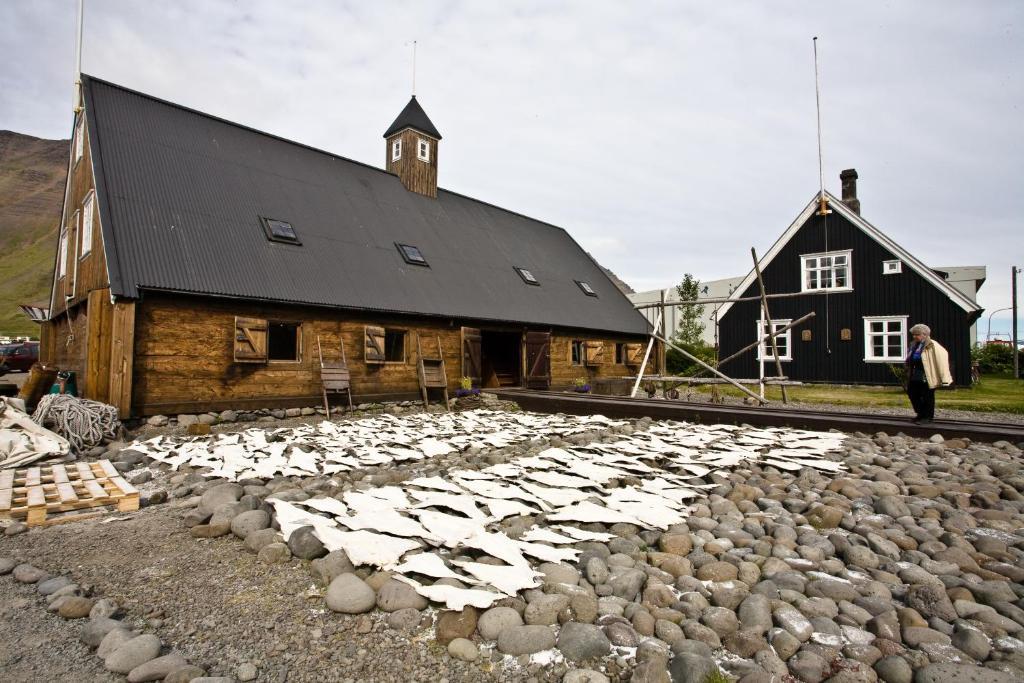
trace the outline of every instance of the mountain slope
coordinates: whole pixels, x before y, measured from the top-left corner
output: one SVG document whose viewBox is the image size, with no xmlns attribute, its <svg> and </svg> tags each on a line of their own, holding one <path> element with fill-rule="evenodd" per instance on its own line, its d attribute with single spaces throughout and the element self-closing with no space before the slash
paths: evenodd
<svg viewBox="0 0 1024 683">
<path fill-rule="evenodd" d="M 56 249 L 69 146 L 68 140 L 45 140 L 0 129 L 0 334 L 38 336 L 38 325 L 30 321 L 20 310 L 19 304 L 45 302 L 49 295 Z"/>
</svg>

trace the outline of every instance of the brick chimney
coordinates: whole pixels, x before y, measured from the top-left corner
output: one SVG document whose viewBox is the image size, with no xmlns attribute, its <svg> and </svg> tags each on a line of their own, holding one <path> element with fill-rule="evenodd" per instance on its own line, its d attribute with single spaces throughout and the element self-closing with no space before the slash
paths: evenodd
<svg viewBox="0 0 1024 683">
<path fill-rule="evenodd" d="M 857 196 L 857 183 L 858 175 L 855 169 L 845 169 L 840 174 L 842 194 L 842 202 L 858 215 L 862 214 L 860 201 Z"/>
</svg>

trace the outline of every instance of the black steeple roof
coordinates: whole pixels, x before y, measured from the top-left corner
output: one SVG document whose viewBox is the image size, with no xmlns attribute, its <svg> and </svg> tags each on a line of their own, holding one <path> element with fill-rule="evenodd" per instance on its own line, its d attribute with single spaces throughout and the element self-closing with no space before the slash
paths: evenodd
<svg viewBox="0 0 1024 683">
<path fill-rule="evenodd" d="M 405 128 L 412 128 L 440 140 L 441 135 L 434 126 L 414 95 L 409 102 L 384 134 L 385 138 Z"/>
</svg>

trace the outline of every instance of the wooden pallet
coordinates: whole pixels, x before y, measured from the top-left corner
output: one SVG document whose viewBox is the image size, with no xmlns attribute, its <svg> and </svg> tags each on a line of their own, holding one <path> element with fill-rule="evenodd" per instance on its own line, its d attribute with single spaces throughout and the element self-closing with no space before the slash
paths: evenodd
<svg viewBox="0 0 1024 683">
<path fill-rule="evenodd" d="M 118 511 L 133 511 L 139 509 L 139 491 L 126 481 L 108 459 L 89 463 L 59 464 L 50 466 L 0 470 L 0 519 L 23 518 L 29 527 L 71 521 L 72 516 L 60 516 L 49 519 L 47 515 L 115 505 Z M 85 515 L 75 515 L 76 520 Z"/>
</svg>

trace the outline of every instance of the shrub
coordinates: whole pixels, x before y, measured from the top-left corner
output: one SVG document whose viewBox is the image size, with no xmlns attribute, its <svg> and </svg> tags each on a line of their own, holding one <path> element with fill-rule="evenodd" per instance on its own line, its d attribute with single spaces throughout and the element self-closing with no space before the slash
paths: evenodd
<svg viewBox="0 0 1024 683">
<path fill-rule="evenodd" d="M 1013 373 L 1013 352 L 1011 346 L 1007 344 L 988 343 L 972 349 L 972 361 L 979 363 L 981 374 L 998 374 Z M 1018 357 L 1023 356 L 1018 350 Z"/>
<path fill-rule="evenodd" d="M 699 365 L 676 350 L 669 347 L 666 351 L 666 369 L 669 374 L 673 375 L 690 376 L 700 369 Z M 709 346 L 701 342 L 693 344 L 680 343 L 677 338 L 672 343 L 699 358 L 710 365 L 714 364 L 716 356 L 714 346 Z"/>
</svg>

